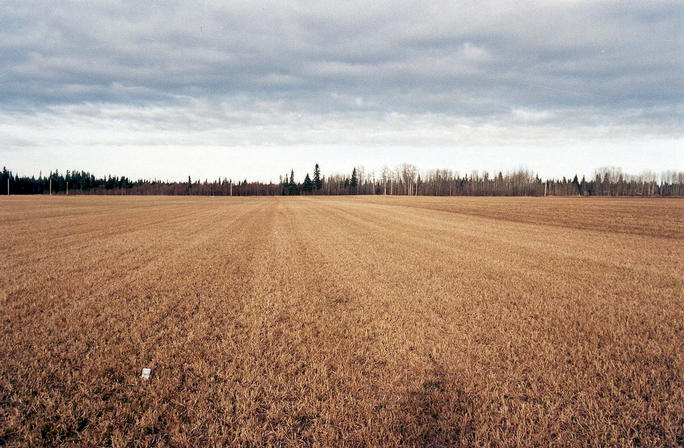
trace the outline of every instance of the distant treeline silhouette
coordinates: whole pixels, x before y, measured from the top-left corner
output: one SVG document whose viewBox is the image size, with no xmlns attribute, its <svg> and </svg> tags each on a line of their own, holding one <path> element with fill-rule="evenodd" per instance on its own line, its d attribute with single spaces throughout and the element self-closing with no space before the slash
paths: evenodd
<svg viewBox="0 0 684 448">
<path fill-rule="evenodd" d="M 621 196 L 684 196 L 684 171 L 668 171 L 658 175 L 652 171 L 636 175 L 623 173 L 619 168 L 603 168 L 596 170 L 592 178 L 579 177 L 543 180 L 529 170 L 519 170 L 507 173 L 474 172 L 463 175 L 453 171 L 444 169 L 421 171 L 413 165 L 404 164 L 393 169 L 385 168 L 379 174 L 357 166 L 350 174 L 333 174 L 326 177 L 321 175 L 320 167 L 316 163 L 312 177 L 307 173 L 303 182 L 296 182 L 293 171 L 279 177 L 279 183 L 242 180 L 237 182 L 226 178 L 209 181 L 192 180 L 189 176 L 187 182 L 167 181 L 143 179 L 133 180 L 125 176 L 108 176 L 100 178 L 86 171 L 51 172 L 46 176 L 20 176 L 4 168 L 1 174 L 0 193 L 23 194 L 91 194 L 128 195 L 207 195 L 222 196 L 285 195 L 342 195 L 349 194 L 374 195 L 476 196 L 542 196 L 546 195 Z"/>
</svg>

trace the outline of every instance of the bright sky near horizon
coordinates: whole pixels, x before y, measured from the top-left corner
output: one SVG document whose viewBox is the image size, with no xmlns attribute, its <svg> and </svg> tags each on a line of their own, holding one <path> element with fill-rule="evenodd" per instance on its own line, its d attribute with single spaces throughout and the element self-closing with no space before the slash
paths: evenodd
<svg viewBox="0 0 684 448">
<path fill-rule="evenodd" d="M 351 171 L 353 165 L 364 165 L 369 171 L 408 162 L 422 169 L 448 168 L 465 174 L 473 170 L 504 171 L 525 167 L 545 178 L 591 173 L 601 166 L 618 166 L 628 172 L 684 170 L 684 5 L 679 1 L 439 1 L 428 4 L 415 1 L 338 2 L 130 1 L 99 0 L 77 1 L 5 0 L 0 5 L 0 164 L 26 176 L 56 169 L 85 169 L 97 173 L 161 179 L 218 178 L 273 180 L 293 168 L 299 179 L 318 162 L 325 173 Z"/>
</svg>

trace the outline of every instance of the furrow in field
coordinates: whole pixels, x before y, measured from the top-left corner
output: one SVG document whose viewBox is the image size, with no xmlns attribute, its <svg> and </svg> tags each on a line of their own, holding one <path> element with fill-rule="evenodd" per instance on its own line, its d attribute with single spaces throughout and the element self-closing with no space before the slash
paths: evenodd
<svg viewBox="0 0 684 448">
<path fill-rule="evenodd" d="M 684 410 L 684 360 L 679 342 L 684 340 L 684 297 L 680 240 L 670 236 L 682 226 L 676 214 L 684 202 L 615 200 L 597 201 L 521 198 L 337 198 L 93 198 L 4 201 L 0 210 L 0 236 L 0 342 L 0 444 L 80 445 L 271 446 L 537 446 L 555 444 L 566 446 L 676 445 Z M 583 215 L 585 230 L 577 229 L 565 212 Z M 148 383 L 139 378 L 141 367 L 154 367 L 153 377 Z"/>
<path fill-rule="evenodd" d="M 238 217 L 227 215 L 203 233 L 201 238 L 184 245 L 170 258 L 146 266 L 145 272 L 137 272 L 118 279 L 109 287 L 105 287 L 94 297 L 83 298 L 78 307 L 67 307 L 68 316 L 61 310 L 43 323 L 47 331 L 27 328 L 15 333 L 14 347 L 32 350 L 25 343 L 33 338 L 52 341 L 48 346 L 35 346 L 34 363 L 17 366 L 17 373 L 35 384 L 42 383 L 60 385 L 54 393 L 37 402 L 38 407 L 63 406 L 82 400 L 99 409 L 114 421 L 138 420 L 142 429 L 136 434 L 144 439 L 144 430 L 150 426 L 146 423 L 145 407 L 163 396 L 177 398 L 174 387 L 185 388 L 188 372 L 204 361 L 195 350 L 204 344 L 206 350 L 216 343 L 201 332 L 208 322 L 196 315 L 214 316 L 216 323 L 227 324 L 219 310 L 235 316 L 247 284 L 241 280 L 244 264 L 248 265 L 252 253 L 248 250 L 235 252 L 234 241 L 240 238 L 242 250 L 254 244 L 254 218 L 264 210 L 262 206 L 242 211 Z M 127 387 L 142 393 L 136 377 L 142 365 L 155 367 L 162 383 L 155 383 L 154 390 L 136 399 L 134 408 L 121 410 L 115 405 L 129 394 Z M 82 395 L 80 383 L 98 388 L 93 382 L 104 378 L 108 379 L 98 395 Z M 95 437 L 111 436 L 111 428 L 100 427 L 95 420 L 88 433 Z M 216 284 L 209 273 L 229 275 L 222 290 L 206 288 Z M 188 332 L 200 332 L 202 344 L 188 342 Z M 108 360 L 103 364 L 91 364 L 89 358 Z M 50 362 L 52 356 L 59 356 L 61 363 Z M 41 363 L 54 367 L 49 369 L 39 369 Z M 79 408 L 69 414 L 77 419 Z M 69 324 L 80 321 L 84 326 Z M 173 409 L 170 399 L 166 406 Z M 227 326 L 233 328 L 234 321 Z"/>
<path fill-rule="evenodd" d="M 441 211 L 454 214 L 514 222 L 537 224 L 555 227 L 592 230 L 608 234 L 621 233 L 656 236 L 674 239 L 682 239 L 684 227 L 684 205 L 677 199 L 668 199 L 662 200 L 625 198 L 552 198 L 504 197 L 453 197 L 449 198 L 431 197 L 409 197 L 401 196 L 387 197 L 377 196 L 357 198 L 359 203 L 379 203 L 396 207 Z"/>
<path fill-rule="evenodd" d="M 517 387 L 516 380 L 523 384 L 536 376 L 535 371 L 522 371 L 512 362 L 530 343 L 543 344 L 535 357 L 541 371 L 556 370 L 558 361 L 566 364 L 554 378 L 565 383 L 565 387 L 545 390 L 547 398 L 557 391 L 555 406 L 559 411 L 572 404 L 563 401 L 560 390 L 582 390 L 587 387 L 576 378 L 588 378 L 586 366 L 598 376 L 608 376 L 620 381 L 619 367 L 596 364 L 595 359 L 622 358 L 621 366 L 629 365 L 632 356 L 643 356 L 643 351 L 648 350 L 649 342 L 645 341 L 638 346 L 624 346 L 621 341 L 647 336 L 654 337 L 656 328 L 669 330 L 657 337 L 664 342 L 673 337 L 681 337 L 681 327 L 667 319 L 677 312 L 678 302 L 664 302 L 673 296 L 665 295 L 653 302 L 652 290 L 645 289 L 618 309 L 615 295 L 608 290 L 593 288 L 587 291 L 568 289 L 548 291 L 544 279 L 538 280 L 536 272 L 520 279 L 520 272 L 496 269 L 497 263 L 468 254 L 467 245 L 454 257 L 441 257 L 434 245 L 411 237 L 403 223 L 389 222 L 388 228 L 402 229 L 393 234 L 389 231 L 378 234 L 377 227 L 368 226 L 368 210 L 359 221 L 337 213 L 331 221 L 344 228 L 338 235 L 338 243 L 331 248 L 331 253 L 342 254 L 350 266 L 360 267 L 353 276 L 372 276 L 367 281 L 359 280 L 363 284 L 369 284 L 391 296 L 394 287 L 379 282 L 373 273 L 380 272 L 400 286 L 402 277 L 415 281 L 415 288 L 410 293 L 405 286 L 396 293 L 397 300 L 407 296 L 412 299 L 407 303 L 395 303 L 392 307 L 397 322 L 417 321 L 415 331 L 407 335 L 420 334 L 422 328 L 431 328 L 440 321 L 453 320 L 480 335 L 472 352 L 477 357 L 464 363 L 472 367 L 484 362 L 487 371 L 501 372 L 501 380 L 505 387 Z M 474 238 L 470 250 L 477 254 L 491 242 Z M 659 376 L 635 370 L 630 373 L 642 380 L 653 380 Z M 501 353 L 491 352 L 488 348 L 500 346 L 506 339 L 510 352 Z M 567 361 L 580 356 L 586 363 L 567 366 Z M 450 297 L 460 298 L 461 304 L 449 313 L 448 308 L 455 304 Z M 675 350 L 664 355 L 672 362 L 678 358 Z M 657 380 L 667 391 L 670 378 Z M 332 234 L 331 226 L 321 221 L 320 226 Z M 544 382 L 536 385 L 537 390 L 552 387 Z M 372 297 L 374 289 L 368 289 L 362 297 Z M 435 311 L 431 317 L 424 306 L 432 306 Z M 449 334 L 445 331 L 441 341 L 448 344 Z M 536 298 L 541 292 L 547 302 L 539 302 Z M 605 321 L 613 323 L 597 333 Z M 464 347 L 463 340 L 457 340 L 453 346 Z M 541 413 L 549 412 L 546 405 L 538 408 Z M 452 352 L 446 359 L 458 359 L 457 354 Z M 651 319 L 651 325 L 644 327 L 645 319 Z M 512 345 L 511 334 L 519 335 Z M 401 310 L 406 310 L 405 314 L 396 316 Z M 458 233 L 454 239 L 463 238 Z M 486 407 L 496 407 L 493 402 Z M 420 319 L 426 317 L 421 326 Z"/>
</svg>

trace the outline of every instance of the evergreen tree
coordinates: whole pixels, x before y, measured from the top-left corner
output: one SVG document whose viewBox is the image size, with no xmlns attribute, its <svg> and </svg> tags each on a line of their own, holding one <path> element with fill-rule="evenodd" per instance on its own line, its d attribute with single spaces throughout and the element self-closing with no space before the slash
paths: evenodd
<svg viewBox="0 0 684 448">
<path fill-rule="evenodd" d="M 358 181 L 356 168 L 354 168 L 352 174 L 352 176 L 350 182 L 350 188 L 352 193 L 356 193 L 356 188 L 358 184 Z"/>
<path fill-rule="evenodd" d="M 11 173 L 4 166 L 1 174 L 0 177 L 0 184 L 1 182 L 0 188 L 3 188 L 5 195 L 7 192 L 7 183 L 8 179 L 10 179 Z"/>
<path fill-rule="evenodd" d="M 575 173 L 572 183 L 574 186 L 577 194 L 580 194 L 581 192 L 581 187 L 577 176 Z"/>
<path fill-rule="evenodd" d="M 290 179 L 288 186 L 288 194 L 291 195 L 295 195 L 298 193 L 297 189 L 297 185 L 294 180 L 294 174 L 293 170 L 291 170 Z"/>
<path fill-rule="evenodd" d="M 313 192 L 314 184 L 310 178 L 308 173 L 307 173 L 304 180 L 303 186 L 303 190 L 305 193 L 309 193 Z"/>
<path fill-rule="evenodd" d="M 320 175 L 320 168 L 318 164 L 316 163 L 315 165 L 313 181 L 315 189 L 319 191 L 322 187 L 322 181 Z"/>
</svg>

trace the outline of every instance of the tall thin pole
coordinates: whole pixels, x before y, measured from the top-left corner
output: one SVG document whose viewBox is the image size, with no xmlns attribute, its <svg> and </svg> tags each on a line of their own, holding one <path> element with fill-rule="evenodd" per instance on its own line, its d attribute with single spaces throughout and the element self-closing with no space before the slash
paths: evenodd
<svg viewBox="0 0 684 448">
<path fill-rule="evenodd" d="M 50 177 L 49 184 L 49 195 L 53 194 L 52 193 L 52 181 Z"/>
<path fill-rule="evenodd" d="M 66 183 L 66 193 L 67 197 L 69 193 L 69 186 L 67 181 Z"/>
<path fill-rule="evenodd" d="M 7 194 L 9 197 L 10 193 L 10 181 L 8 176 L 7 183 Z"/>
</svg>

